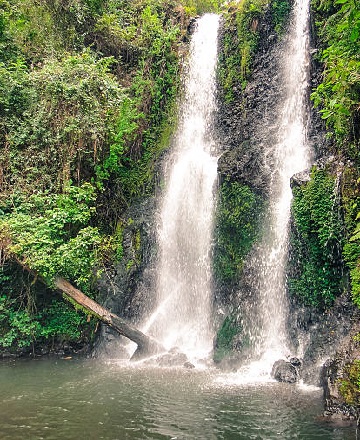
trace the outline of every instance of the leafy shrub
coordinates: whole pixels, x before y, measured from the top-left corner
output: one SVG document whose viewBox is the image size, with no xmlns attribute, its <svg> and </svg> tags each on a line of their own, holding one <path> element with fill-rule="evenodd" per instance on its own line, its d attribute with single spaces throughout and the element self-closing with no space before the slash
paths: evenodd
<svg viewBox="0 0 360 440">
<path fill-rule="evenodd" d="M 67 192 L 59 195 L 43 194 L 32 195 L 28 200 L 21 200 L 17 208 L 8 214 L 4 214 L 0 220 L 0 233 L 2 239 L 11 241 L 5 251 L 14 255 L 25 264 L 42 276 L 51 286 L 55 276 L 61 275 L 75 283 L 86 292 L 91 292 L 91 282 L 94 270 L 98 263 L 98 249 L 101 243 L 101 238 L 98 229 L 87 225 L 95 211 L 94 205 L 95 195 L 94 188 L 88 184 L 81 187 L 68 187 Z"/>
<path fill-rule="evenodd" d="M 0 348 L 8 348 L 14 346 L 20 347 L 21 348 L 30 346 L 35 340 L 40 327 L 39 323 L 34 319 L 31 316 L 27 310 L 16 309 L 14 306 L 16 301 L 12 299 L 8 299 L 4 294 L 0 298 Z"/>
<path fill-rule="evenodd" d="M 0 289 L 1 293 L 0 300 L 0 349 L 15 349 L 31 347 L 40 342 L 50 341 L 51 345 L 67 342 L 88 342 L 94 330 L 93 325 L 96 320 L 90 320 L 82 313 L 59 297 L 43 287 L 40 289 L 36 282 L 27 285 L 22 273 L 12 266 L 6 265 L 0 268 Z"/>
<path fill-rule="evenodd" d="M 360 68 L 359 49 L 357 43 L 360 33 L 360 12 L 356 0 L 331 0 L 325 3 L 319 0 L 312 3 L 318 12 L 318 30 L 323 47 L 320 53 L 320 59 L 324 64 L 323 80 L 313 93 L 312 98 L 315 105 L 321 107 L 320 111 L 329 128 L 333 129 L 337 141 L 358 141 L 360 137 L 359 127 L 360 115 L 358 103 L 360 96 Z"/>
<path fill-rule="evenodd" d="M 58 300 L 54 299 L 49 305 L 44 307 L 42 311 L 36 315 L 40 327 L 37 334 L 37 338 L 43 338 L 47 339 L 52 338 L 56 338 L 62 341 L 78 341 L 85 335 L 86 323 L 87 320 L 86 315 L 74 309 L 73 305 L 67 303 L 62 300 Z"/>
</svg>

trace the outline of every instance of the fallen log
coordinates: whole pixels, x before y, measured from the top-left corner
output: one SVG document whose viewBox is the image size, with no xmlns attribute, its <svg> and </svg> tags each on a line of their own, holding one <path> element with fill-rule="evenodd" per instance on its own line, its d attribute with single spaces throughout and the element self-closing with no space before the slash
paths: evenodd
<svg viewBox="0 0 360 440">
<path fill-rule="evenodd" d="M 66 280 L 60 277 L 56 278 L 54 283 L 56 288 L 67 295 L 78 304 L 98 317 L 103 322 L 111 327 L 120 334 L 135 342 L 138 346 L 131 359 L 134 360 L 138 360 L 164 351 L 164 348 L 157 341 L 141 332 L 141 331 L 134 326 L 128 323 L 117 315 L 111 312 L 87 296 L 82 292 L 76 288 Z"/>
<path fill-rule="evenodd" d="M 140 360 L 165 351 L 164 347 L 154 339 L 146 335 L 134 326 L 102 306 L 87 296 L 62 277 L 57 277 L 54 282 L 54 285 L 56 289 L 64 293 L 74 301 L 94 315 L 104 323 L 112 328 L 121 335 L 124 336 L 137 344 L 137 348 L 130 360 Z M 41 281 L 46 284 L 44 280 L 35 272 L 28 267 L 25 263 L 13 255 L 12 259 L 16 261 L 21 267 L 33 275 L 35 279 Z"/>
</svg>

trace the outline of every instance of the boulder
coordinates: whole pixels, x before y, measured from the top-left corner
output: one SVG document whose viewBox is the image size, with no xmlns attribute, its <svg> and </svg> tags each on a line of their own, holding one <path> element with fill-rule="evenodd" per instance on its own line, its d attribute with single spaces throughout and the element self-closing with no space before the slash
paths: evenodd
<svg viewBox="0 0 360 440">
<path fill-rule="evenodd" d="M 271 375 L 274 379 L 280 382 L 295 383 L 298 379 L 299 374 L 297 369 L 295 365 L 289 361 L 281 359 L 274 363 L 272 370 Z M 292 359 L 297 359 L 296 357 Z"/>
</svg>

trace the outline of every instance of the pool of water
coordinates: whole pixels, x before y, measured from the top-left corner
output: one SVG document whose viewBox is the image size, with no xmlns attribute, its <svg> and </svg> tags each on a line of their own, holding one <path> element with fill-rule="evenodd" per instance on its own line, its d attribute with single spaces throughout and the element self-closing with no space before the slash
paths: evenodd
<svg viewBox="0 0 360 440">
<path fill-rule="evenodd" d="M 354 426 L 335 426 L 321 420 L 322 406 L 321 390 L 279 383 L 239 384 L 214 370 L 195 371 L 191 370 L 136 367 L 115 362 L 98 362 L 87 360 L 41 359 L 0 363 L 0 440 L 45 439 L 120 439 L 294 439 L 355 439 L 355 430 Z"/>
</svg>

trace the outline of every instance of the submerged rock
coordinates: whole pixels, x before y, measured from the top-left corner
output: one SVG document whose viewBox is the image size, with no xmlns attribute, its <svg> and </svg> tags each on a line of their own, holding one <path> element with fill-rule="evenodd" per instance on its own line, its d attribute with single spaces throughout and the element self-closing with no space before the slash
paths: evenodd
<svg viewBox="0 0 360 440">
<path fill-rule="evenodd" d="M 144 364 L 155 366 L 167 368 L 168 367 L 183 367 L 188 369 L 192 369 L 196 367 L 188 360 L 188 359 L 185 353 L 179 351 L 175 348 L 173 348 L 167 352 L 158 355 L 145 360 Z"/>
<path fill-rule="evenodd" d="M 280 382 L 294 383 L 298 381 L 299 375 L 297 366 L 301 364 L 300 360 L 297 358 L 291 358 L 290 362 L 282 359 L 275 362 L 272 369 L 271 376 L 276 380 Z"/>
<path fill-rule="evenodd" d="M 187 356 L 183 353 L 179 352 L 174 353 L 171 352 L 163 354 L 156 359 L 157 364 L 161 367 L 174 367 L 183 366 L 188 360 Z"/>
</svg>

